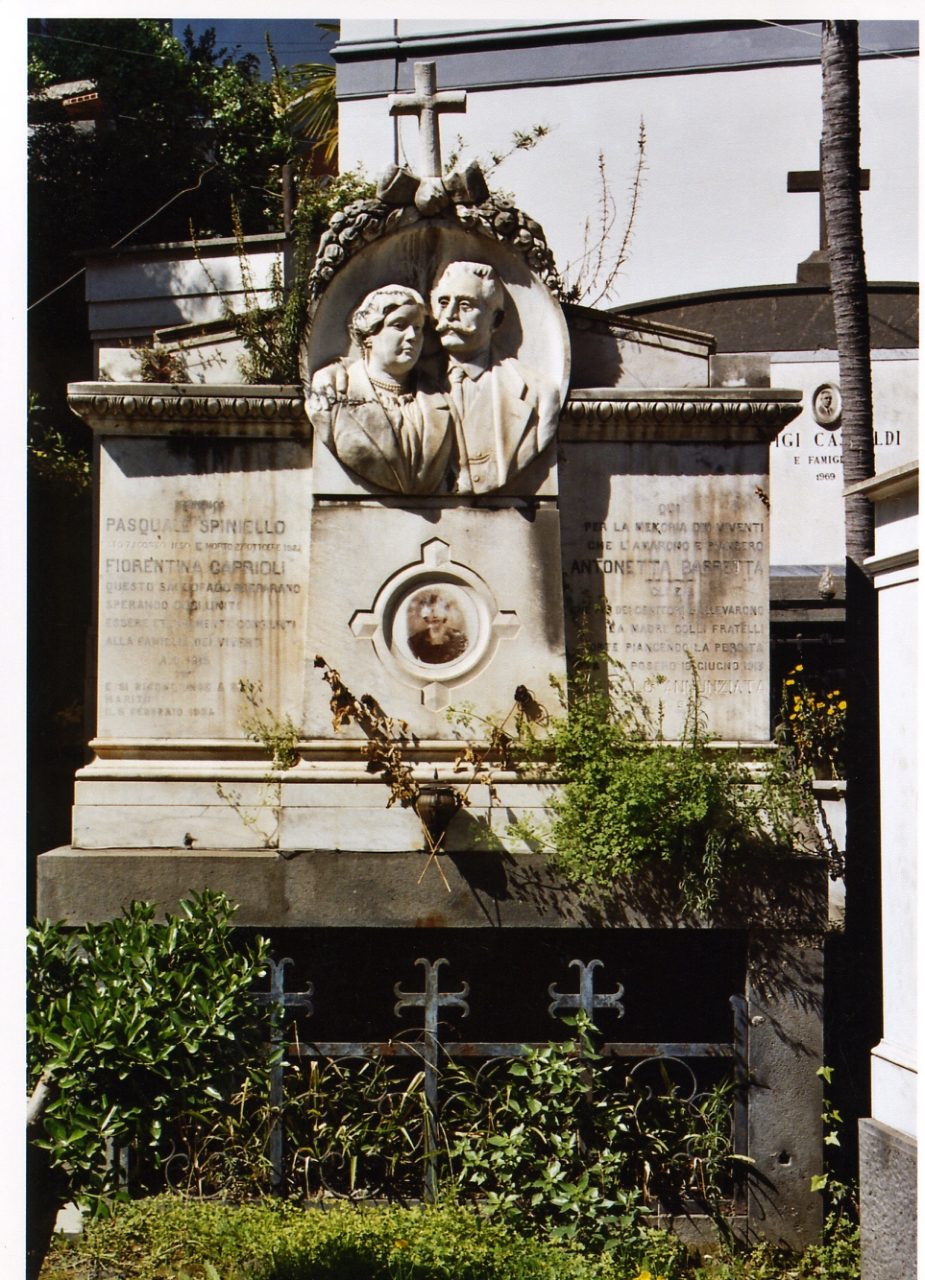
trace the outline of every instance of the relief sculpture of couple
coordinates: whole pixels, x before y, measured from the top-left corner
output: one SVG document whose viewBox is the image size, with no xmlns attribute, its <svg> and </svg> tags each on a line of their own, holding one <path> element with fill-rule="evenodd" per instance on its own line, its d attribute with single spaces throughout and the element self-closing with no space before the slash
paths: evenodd
<svg viewBox="0 0 925 1280">
<path fill-rule="evenodd" d="M 308 412 L 321 439 L 346 466 L 380 488 L 407 494 L 483 494 L 504 486 L 547 447 L 555 434 L 560 408 L 559 390 L 552 379 L 497 351 L 492 340 L 504 318 L 506 294 L 494 268 L 478 263 L 454 260 L 441 272 L 430 294 L 430 315 L 447 360 L 445 370 L 431 374 L 418 365 L 429 311 L 423 297 L 412 288 L 393 284 L 374 290 L 353 310 L 348 328 L 363 357 L 353 362 L 329 364 L 314 374 Z"/>
</svg>

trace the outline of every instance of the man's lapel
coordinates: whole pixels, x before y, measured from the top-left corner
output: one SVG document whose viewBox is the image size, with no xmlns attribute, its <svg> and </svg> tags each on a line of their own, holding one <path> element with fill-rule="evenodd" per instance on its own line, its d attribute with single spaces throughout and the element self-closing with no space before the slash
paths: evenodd
<svg viewBox="0 0 925 1280">
<path fill-rule="evenodd" d="M 499 485 L 506 482 L 511 466 L 530 423 L 534 407 L 528 398 L 528 387 L 513 362 L 498 360 L 491 367 L 494 420 Z"/>
</svg>

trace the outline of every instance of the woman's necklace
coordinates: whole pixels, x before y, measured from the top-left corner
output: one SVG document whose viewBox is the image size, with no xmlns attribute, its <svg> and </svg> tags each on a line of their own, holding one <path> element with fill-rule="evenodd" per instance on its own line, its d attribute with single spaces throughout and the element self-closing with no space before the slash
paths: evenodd
<svg viewBox="0 0 925 1280">
<path fill-rule="evenodd" d="M 367 368 L 367 375 L 376 395 L 385 409 L 387 402 L 399 406 L 406 405 L 414 401 L 414 396 L 406 391 L 401 383 L 374 378 Z"/>
<path fill-rule="evenodd" d="M 371 374 L 368 374 L 369 379 L 373 386 L 380 390 L 382 390 L 396 396 L 402 394 L 403 390 L 402 384 L 395 382 L 373 378 Z"/>
</svg>

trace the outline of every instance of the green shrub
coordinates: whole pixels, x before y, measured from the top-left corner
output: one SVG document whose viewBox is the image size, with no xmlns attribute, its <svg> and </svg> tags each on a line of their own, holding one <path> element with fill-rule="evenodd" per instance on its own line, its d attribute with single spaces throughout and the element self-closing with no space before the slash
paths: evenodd
<svg viewBox="0 0 925 1280">
<path fill-rule="evenodd" d="M 756 770 L 735 750 L 718 750 L 713 746 L 701 703 L 695 667 L 691 659 L 691 692 L 681 741 L 664 739 L 660 714 L 654 715 L 643 692 L 636 689 L 625 666 L 608 657 L 604 673 L 596 657 L 584 651 L 574 661 L 566 696 L 560 691 L 566 714 L 550 719 L 547 735 L 530 738 L 524 750 L 535 757 L 554 755 L 556 776 L 564 783 L 560 794 L 549 803 L 554 818 L 547 833 L 518 824 L 511 831 L 537 848 L 546 844 L 557 867 L 574 882 L 610 889 L 618 876 L 634 876 L 663 863 L 676 871 L 683 907 L 705 913 L 715 903 L 723 873 L 750 857 L 791 852 L 797 843 L 800 820 L 812 839 L 815 816 L 810 796 L 784 745 L 765 753 Z"/>
<path fill-rule="evenodd" d="M 412 1209 L 339 1205 L 329 1211 L 305 1211 L 289 1203 L 265 1201 L 241 1207 L 168 1195 L 118 1206 L 113 1217 L 90 1222 L 78 1240 L 57 1239 L 42 1274 L 42 1280 L 222 1280 L 683 1280 L 857 1280 L 859 1273 L 858 1231 L 845 1221 L 829 1225 L 824 1243 L 809 1246 L 802 1257 L 761 1243 L 750 1250 L 720 1247 L 702 1259 L 687 1252 L 674 1237 L 656 1229 L 639 1232 L 635 1254 L 618 1260 L 609 1255 L 593 1257 L 567 1245 L 539 1241 L 466 1210 L 444 1206 Z"/>
<path fill-rule="evenodd" d="M 120 919 L 73 929 L 45 921 L 28 932 L 28 1007 L 27 1021 L 30 1090 L 43 1075 L 51 1087 L 50 1096 L 30 1135 L 52 1169 L 66 1172 L 69 1194 L 100 1210 L 103 1198 L 118 1194 L 119 1171 L 109 1157 L 113 1146 L 133 1148 L 133 1184 L 139 1189 L 164 1187 L 162 1165 L 198 1125 L 209 1127 L 231 1109 L 234 1092 L 249 1082 L 255 1096 L 265 1099 L 268 1091 L 267 1016 L 250 994 L 255 979 L 264 973 L 268 945 L 262 938 L 247 946 L 231 945 L 233 907 L 223 895 L 206 891 L 181 905 L 181 914 L 156 922 L 156 905 L 133 902 Z"/>
<path fill-rule="evenodd" d="M 524 1060 L 488 1066 L 473 1079 L 469 1070 L 455 1064 L 443 1071 L 442 1089 L 449 1094 L 440 1119 L 447 1148 L 447 1179 L 457 1197 L 476 1197 L 482 1211 L 528 1234 L 576 1243 L 591 1253 L 608 1252 L 624 1263 L 638 1256 L 652 1205 L 700 1201 L 703 1211 L 718 1218 L 728 1205 L 735 1162 L 731 1138 L 731 1084 L 685 1098 L 663 1068 L 661 1081 L 637 1081 L 622 1062 L 602 1058 L 593 1050 L 593 1027 L 581 1013 L 566 1021 L 576 1027 L 577 1038 L 529 1052 Z"/>
</svg>

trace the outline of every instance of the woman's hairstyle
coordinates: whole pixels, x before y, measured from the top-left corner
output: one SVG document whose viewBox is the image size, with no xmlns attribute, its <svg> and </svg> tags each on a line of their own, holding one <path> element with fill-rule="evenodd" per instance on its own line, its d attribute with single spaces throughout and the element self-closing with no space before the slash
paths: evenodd
<svg viewBox="0 0 925 1280">
<path fill-rule="evenodd" d="M 422 312 L 426 311 L 426 305 L 421 295 L 412 288 L 392 285 L 378 289 L 367 295 L 351 315 L 348 324 L 348 331 L 355 342 L 362 348 L 368 338 L 380 331 L 388 314 L 404 305 L 413 305 L 421 308 Z"/>
</svg>

